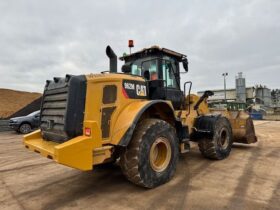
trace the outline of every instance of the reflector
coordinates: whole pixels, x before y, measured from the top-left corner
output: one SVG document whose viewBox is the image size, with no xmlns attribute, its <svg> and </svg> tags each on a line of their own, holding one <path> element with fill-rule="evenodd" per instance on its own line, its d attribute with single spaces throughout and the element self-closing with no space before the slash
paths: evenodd
<svg viewBox="0 0 280 210">
<path fill-rule="evenodd" d="M 87 136 L 91 136 L 91 128 L 85 128 L 85 135 Z"/>
</svg>

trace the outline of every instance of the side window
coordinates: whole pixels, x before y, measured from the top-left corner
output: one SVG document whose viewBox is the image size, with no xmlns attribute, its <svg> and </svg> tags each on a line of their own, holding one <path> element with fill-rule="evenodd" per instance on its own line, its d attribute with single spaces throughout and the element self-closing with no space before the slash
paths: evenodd
<svg viewBox="0 0 280 210">
<path fill-rule="evenodd" d="M 138 65 L 134 64 L 131 66 L 131 74 L 141 76 L 141 69 Z"/>
<path fill-rule="evenodd" d="M 159 78 L 158 75 L 158 71 L 157 64 L 158 66 L 158 62 L 155 58 L 155 60 L 152 60 L 146 61 L 142 63 L 142 66 L 143 76 L 145 71 L 149 71 L 150 75 L 150 80 L 155 80 Z"/>
<path fill-rule="evenodd" d="M 162 63 L 163 79 L 164 81 L 165 79 L 165 86 L 171 88 L 178 88 L 178 85 L 174 74 L 175 70 L 175 64 L 171 65 L 173 64 L 169 61 L 165 60 Z"/>
</svg>

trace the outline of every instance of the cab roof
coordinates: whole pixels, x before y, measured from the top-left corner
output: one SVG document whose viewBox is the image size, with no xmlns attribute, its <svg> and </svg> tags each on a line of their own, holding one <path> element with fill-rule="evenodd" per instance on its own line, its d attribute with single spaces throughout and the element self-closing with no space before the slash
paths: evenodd
<svg viewBox="0 0 280 210">
<path fill-rule="evenodd" d="M 186 56 L 186 55 L 179 53 L 169 49 L 163 48 L 158 47 L 160 46 L 153 46 L 149 48 L 145 48 L 139 51 L 135 52 L 131 54 L 125 55 L 119 58 L 121 60 L 127 62 L 131 60 L 138 59 L 136 58 L 141 58 L 146 56 L 155 55 L 167 55 L 176 59 L 180 62 L 187 57 Z"/>
</svg>

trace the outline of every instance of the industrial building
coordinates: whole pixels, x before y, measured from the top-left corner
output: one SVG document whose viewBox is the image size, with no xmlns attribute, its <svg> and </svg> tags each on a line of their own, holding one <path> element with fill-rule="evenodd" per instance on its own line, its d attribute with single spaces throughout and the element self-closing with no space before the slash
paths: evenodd
<svg viewBox="0 0 280 210">
<path fill-rule="evenodd" d="M 280 90 L 278 89 L 273 90 L 271 91 L 272 101 L 272 107 L 275 107 L 280 108 Z"/>
<path fill-rule="evenodd" d="M 271 107 L 272 105 L 271 90 L 265 86 L 259 85 L 258 84 L 255 88 L 255 103 L 258 104 L 265 105 L 263 106 Z"/>
<path fill-rule="evenodd" d="M 257 85 L 254 87 L 246 87 L 246 81 L 244 77 L 242 76 L 242 72 L 240 72 L 236 77 L 235 81 L 236 87 L 234 88 L 226 89 L 226 91 L 223 89 L 210 90 L 214 92 L 214 96 L 213 96 L 208 99 L 210 102 L 217 101 L 221 101 L 225 99 L 225 92 L 226 94 L 226 100 L 229 101 L 233 101 L 245 103 L 250 104 L 256 104 L 260 105 L 264 107 L 271 107 L 272 103 L 271 94 L 271 90 L 265 86 L 263 85 Z M 201 95 L 205 92 L 204 91 L 200 91 L 196 94 Z"/>
</svg>

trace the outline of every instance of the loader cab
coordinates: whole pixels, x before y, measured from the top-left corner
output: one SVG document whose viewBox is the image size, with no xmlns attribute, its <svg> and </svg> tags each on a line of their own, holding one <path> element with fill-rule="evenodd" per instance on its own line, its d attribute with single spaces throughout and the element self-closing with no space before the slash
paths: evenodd
<svg viewBox="0 0 280 210">
<path fill-rule="evenodd" d="M 128 55 L 125 55 L 119 59 L 125 61 L 125 63 L 122 68 L 122 72 L 129 74 L 136 75 L 144 77 L 147 82 L 148 87 L 149 91 L 149 99 L 154 100 L 158 99 L 171 101 L 175 109 L 180 109 L 184 100 L 184 96 L 181 90 L 180 85 L 180 72 L 179 63 L 182 62 L 185 69 L 187 72 L 187 60 L 185 55 L 164 48 L 160 48 L 156 46 Z"/>
</svg>

